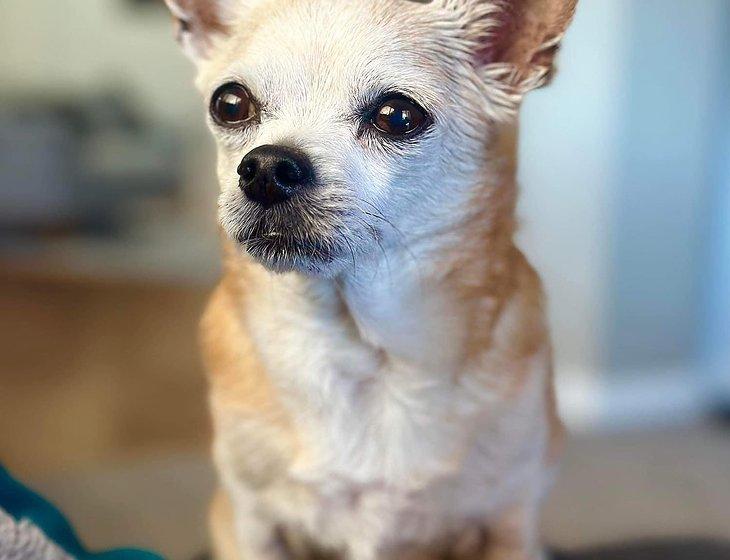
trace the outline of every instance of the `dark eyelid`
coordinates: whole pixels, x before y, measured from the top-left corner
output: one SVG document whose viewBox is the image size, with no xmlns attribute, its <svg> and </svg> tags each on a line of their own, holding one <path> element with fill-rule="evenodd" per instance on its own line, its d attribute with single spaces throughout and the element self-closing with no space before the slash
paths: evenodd
<svg viewBox="0 0 730 560">
<path fill-rule="evenodd" d="M 209 100 L 211 100 L 217 91 L 224 86 L 230 84 L 235 84 L 240 86 L 244 88 L 248 93 L 251 99 L 258 102 L 258 99 L 249 86 L 240 77 L 230 76 L 219 81 L 210 89 Z"/>
<path fill-rule="evenodd" d="M 410 101 L 423 108 L 425 112 L 430 113 L 423 105 L 412 96 L 404 92 L 396 90 L 376 90 L 366 93 L 363 97 L 356 115 L 358 119 L 371 119 L 384 102 L 393 99 L 404 99 Z"/>
</svg>

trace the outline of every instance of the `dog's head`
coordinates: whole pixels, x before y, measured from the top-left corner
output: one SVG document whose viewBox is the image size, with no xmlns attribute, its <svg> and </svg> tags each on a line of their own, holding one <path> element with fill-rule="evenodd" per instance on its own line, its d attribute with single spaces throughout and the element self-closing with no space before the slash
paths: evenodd
<svg viewBox="0 0 730 560">
<path fill-rule="evenodd" d="M 551 74 L 554 53 L 574 10 L 576 0 L 166 0 L 179 25 L 179 39 L 199 68 L 198 84 L 209 107 L 209 123 L 219 147 L 220 219 L 226 233 L 268 269 L 334 276 L 369 255 L 387 250 L 401 236 L 429 235 L 446 228 L 456 213 L 466 213 L 467 190 L 481 182 L 492 125 L 513 115 L 524 93 L 545 83 Z"/>
</svg>

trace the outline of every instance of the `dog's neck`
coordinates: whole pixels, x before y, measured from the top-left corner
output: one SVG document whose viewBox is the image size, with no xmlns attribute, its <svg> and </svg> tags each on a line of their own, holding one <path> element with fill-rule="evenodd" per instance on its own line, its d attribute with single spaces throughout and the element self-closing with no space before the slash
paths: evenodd
<svg viewBox="0 0 730 560">
<path fill-rule="evenodd" d="M 456 369 L 473 347 L 483 346 L 501 302 L 509 291 L 515 252 L 512 240 L 514 224 L 516 125 L 501 128 L 490 143 L 483 173 L 465 192 L 469 192 L 468 207 L 456 209 L 452 223 L 437 232 L 422 230 L 415 236 L 403 231 L 399 243 L 354 264 L 353 269 L 333 279 L 314 278 L 296 273 L 279 274 L 271 273 L 245 255 L 230 242 L 225 242 L 226 274 L 241 279 L 250 302 L 262 294 L 279 299 L 273 304 L 288 307 L 294 313 L 306 309 L 306 314 L 321 318 L 333 328 L 339 326 L 348 338 L 387 355 L 391 359 L 407 361 L 421 368 Z"/>
</svg>

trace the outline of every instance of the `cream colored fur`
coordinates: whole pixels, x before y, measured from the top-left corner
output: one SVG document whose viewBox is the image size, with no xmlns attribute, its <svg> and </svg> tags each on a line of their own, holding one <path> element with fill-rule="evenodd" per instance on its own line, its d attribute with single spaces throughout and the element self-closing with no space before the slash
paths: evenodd
<svg viewBox="0 0 730 560">
<path fill-rule="evenodd" d="M 514 245 L 516 112 L 523 93 L 546 82 L 552 68 L 552 54 L 575 8 L 572 0 L 436 0 L 426 4 L 398 0 L 169 0 L 177 17 L 185 20 L 181 40 L 199 67 L 198 84 L 206 100 L 220 84 L 238 80 L 265 102 L 265 119 L 244 131 L 224 130 L 210 123 L 218 145 L 218 172 L 221 188 L 220 219 L 224 230 L 225 274 L 204 318 L 202 336 L 210 382 L 215 433 L 214 454 L 222 486 L 211 515 L 215 546 L 221 560 L 276 560 L 305 557 L 313 546 L 349 560 L 426 559 L 536 560 L 542 556 L 538 529 L 539 507 L 559 447 L 560 431 L 553 398 L 550 347 L 544 320 L 540 281 Z M 323 183 L 316 201 L 328 218 L 317 233 L 336 246 L 348 247 L 330 262 L 310 269 L 272 272 L 248 256 L 236 239 L 247 207 L 241 199 L 236 168 L 242 157 L 257 145 L 292 143 L 309 154 Z M 354 101 L 373 88 L 403 91 L 431 112 L 435 125 L 420 139 L 394 149 L 355 133 L 351 115 Z M 492 58 L 481 51 L 491 41 L 500 42 L 501 58 Z"/>
</svg>

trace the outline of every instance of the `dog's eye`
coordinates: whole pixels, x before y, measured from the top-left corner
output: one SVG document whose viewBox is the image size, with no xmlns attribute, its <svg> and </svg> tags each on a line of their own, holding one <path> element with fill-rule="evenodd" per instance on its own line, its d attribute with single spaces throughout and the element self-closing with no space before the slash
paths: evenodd
<svg viewBox="0 0 730 560">
<path fill-rule="evenodd" d="M 256 114 L 256 110 L 249 93 L 242 85 L 234 83 L 228 83 L 218 88 L 213 95 L 211 99 L 210 110 L 213 119 L 220 124 L 226 126 L 234 126 L 239 125 L 253 118 Z"/>
<path fill-rule="evenodd" d="M 406 136 L 414 133 L 422 129 L 425 124 L 427 119 L 425 111 L 413 101 L 407 98 L 400 96 L 393 96 L 382 102 L 375 112 L 372 118 L 372 125 L 379 131 L 387 135 L 394 136 Z"/>
</svg>

